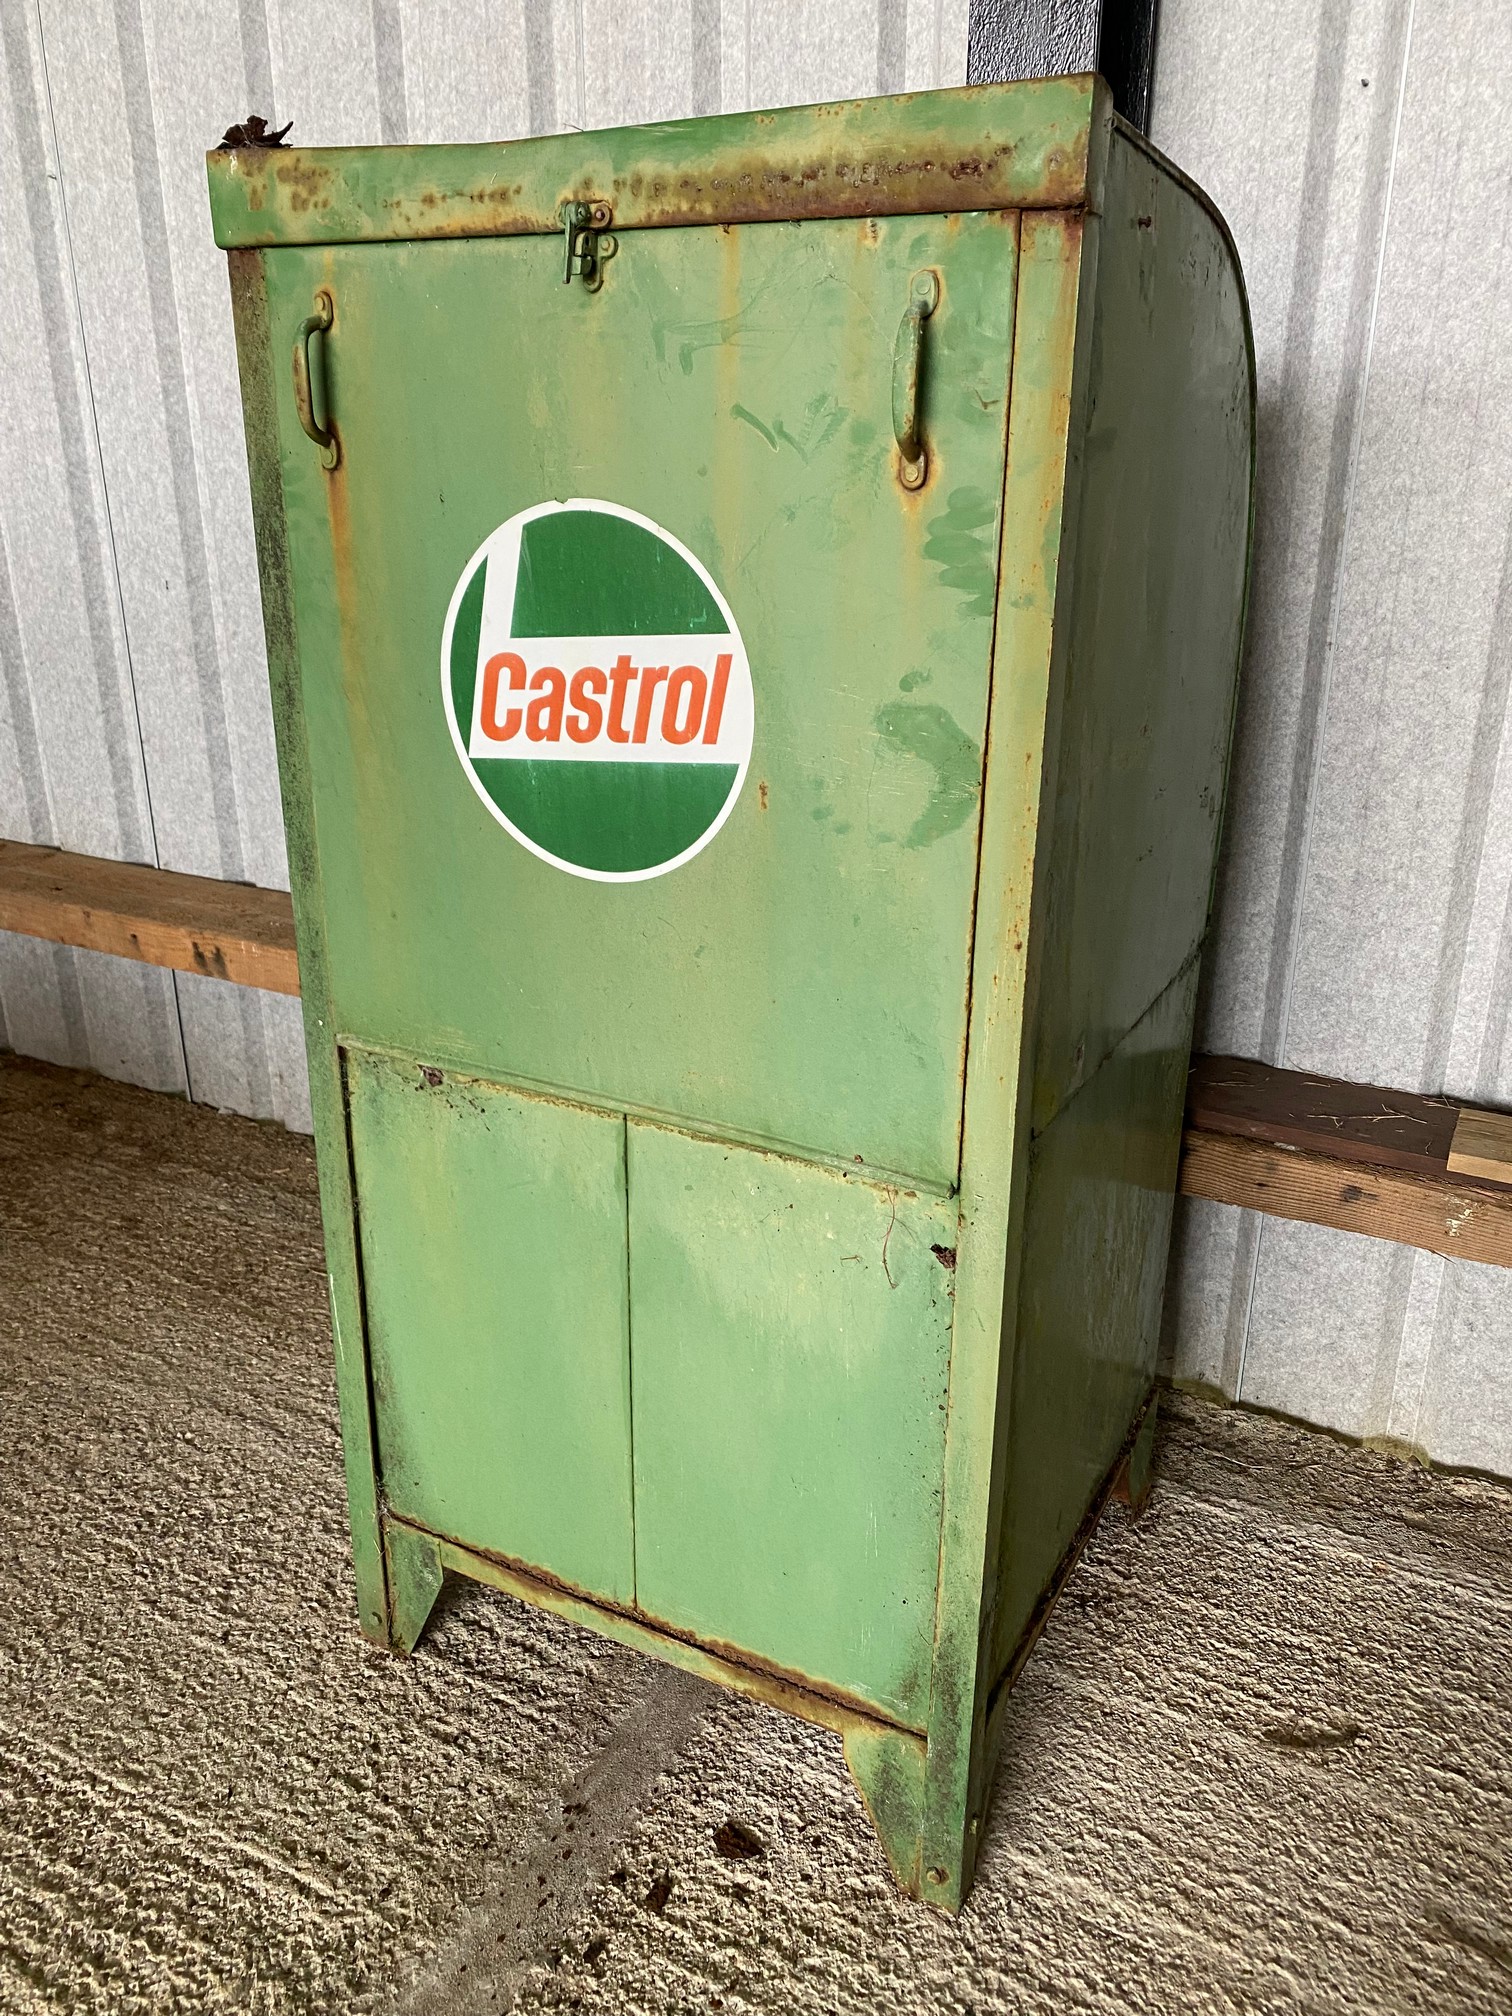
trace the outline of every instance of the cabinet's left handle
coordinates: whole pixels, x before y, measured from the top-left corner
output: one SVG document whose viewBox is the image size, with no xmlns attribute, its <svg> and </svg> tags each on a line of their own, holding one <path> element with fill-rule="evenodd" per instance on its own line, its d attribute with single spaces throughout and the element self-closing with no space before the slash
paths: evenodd
<svg viewBox="0 0 1512 2016">
<path fill-rule="evenodd" d="M 897 475 L 904 486 L 911 490 L 922 486 L 927 475 L 928 459 L 921 428 L 921 398 L 924 367 L 924 324 L 938 305 L 941 287 L 936 272 L 926 269 L 914 275 L 910 289 L 910 298 L 899 328 L 894 351 L 893 420 L 898 457 Z"/>
<path fill-rule="evenodd" d="M 315 294 L 315 311 L 301 322 L 293 353 L 293 366 L 296 407 L 301 426 L 307 435 L 320 448 L 322 465 L 328 470 L 334 470 L 340 458 L 340 447 L 334 428 L 320 426 L 316 420 L 312 393 L 311 338 L 318 334 L 323 338 L 331 329 L 334 318 L 334 305 L 330 294 L 322 288 Z M 323 386 L 326 396 L 323 402 L 329 420 L 329 382 L 327 378 Z"/>
</svg>

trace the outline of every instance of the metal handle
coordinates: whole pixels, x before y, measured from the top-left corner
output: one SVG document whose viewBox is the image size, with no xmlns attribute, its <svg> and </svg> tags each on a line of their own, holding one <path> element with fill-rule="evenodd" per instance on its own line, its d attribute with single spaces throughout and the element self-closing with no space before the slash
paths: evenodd
<svg viewBox="0 0 1512 2016">
<path fill-rule="evenodd" d="M 333 471 L 338 464 L 340 453 L 339 442 L 333 428 L 320 426 L 316 421 L 312 392 L 312 375 L 309 351 L 310 339 L 315 334 L 326 335 L 334 322 L 334 305 L 331 296 L 324 288 L 315 294 L 315 311 L 301 322 L 293 353 L 293 370 L 296 407 L 301 426 L 309 438 L 320 448 L 322 467 Z M 323 400 L 329 420 L 329 396 Z"/>
<path fill-rule="evenodd" d="M 909 304 L 901 321 L 894 349 L 893 395 L 893 428 L 899 456 L 898 476 L 904 487 L 912 490 L 923 486 L 927 472 L 927 451 L 920 432 L 920 402 L 923 371 L 924 324 L 938 305 L 941 290 L 938 275 L 928 268 L 912 277 Z"/>
</svg>

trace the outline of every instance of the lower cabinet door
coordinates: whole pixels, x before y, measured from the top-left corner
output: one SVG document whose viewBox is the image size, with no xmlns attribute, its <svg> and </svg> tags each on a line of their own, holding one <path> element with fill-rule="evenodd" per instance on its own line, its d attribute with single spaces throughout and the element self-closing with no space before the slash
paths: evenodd
<svg viewBox="0 0 1512 2016">
<path fill-rule="evenodd" d="M 384 1494 L 394 1512 L 439 1533 L 528 1564 L 583 1590 L 627 1605 L 633 1598 L 626 1236 L 625 1122 L 620 1118 L 355 1049 L 347 1051 L 348 1098 L 379 1458 Z"/>
<path fill-rule="evenodd" d="M 631 1122 L 628 1129 L 637 1599 L 646 1614 L 872 1704 L 904 1724 L 922 1727 L 927 1711 L 939 1543 L 956 1206 L 881 1187 L 820 1166 Z"/>
</svg>

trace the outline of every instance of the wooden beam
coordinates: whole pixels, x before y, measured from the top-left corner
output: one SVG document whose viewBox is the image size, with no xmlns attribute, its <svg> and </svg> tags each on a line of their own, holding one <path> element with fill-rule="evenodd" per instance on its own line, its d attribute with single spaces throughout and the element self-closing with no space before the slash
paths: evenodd
<svg viewBox="0 0 1512 2016">
<path fill-rule="evenodd" d="M 1426 1175 L 1443 1174 L 1460 1109 L 1451 1101 L 1288 1070 L 1245 1059 L 1200 1056 L 1193 1061 L 1188 1092 L 1187 1123 L 1190 1128 L 1252 1139 L 1378 1168 L 1395 1167 Z"/>
<path fill-rule="evenodd" d="M 1179 1186 L 1184 1194 L 1418 1247 L 1448 1256 L 1512 1266 L 1512 1188 L 1422 1176 L 1391 1168 L 1376 1169 L 1246 1139 L 1188 1130 L 1185 1135 Z"/>
<path fill-rule="evenodd" d="M 291 903 L 288 893 L 8 841 L 0 841 L 0 929 L 291 995 L 300 993 Z"/>
<path fill-rule="evenodd" d="M 1485 1154 L 1490 1137 L 1506 1138 L 1507 1116 L 1473 1114 L 1491 1128 L 1466 1128 L 1473 1113 L 1450 1101 L 1287 1071 L 1246 1060 L 1198 1058 L 1192 1071 L 1179 1184 L 1183 1194 L 1410 1245 L 1454 1257 L 1512 1267 L 1512 1184 L 1492 1180 Z M 1476 1143 L 1483 1157 L 1469 1173 L 1449 1167 L 1452 1143 Z"/>
<path fill-rule="evenodd" d="M 1512 1114 L 1465 1109 L 1458 1114 L 1448 1157 L 1448 1169 L 1453 1174 L 1482 1179 L 1501 1184 L 1512 1184 Z"/>
</svg>

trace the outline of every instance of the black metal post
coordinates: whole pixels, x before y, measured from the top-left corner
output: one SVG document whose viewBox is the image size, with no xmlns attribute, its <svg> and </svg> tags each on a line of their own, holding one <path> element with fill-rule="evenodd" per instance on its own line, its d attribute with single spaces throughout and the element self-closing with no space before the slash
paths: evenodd
<svg viewBox="0 0 1512 2016">
<path fill-rule="evenodd" d="M 1099 70 L 1110 85 L 1118 113 L 1143 132 L 1148 128 L 1159 0 L 971 0 L 968 45 L 968 83 L 991 82 Z"/>
</svg>

